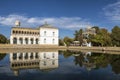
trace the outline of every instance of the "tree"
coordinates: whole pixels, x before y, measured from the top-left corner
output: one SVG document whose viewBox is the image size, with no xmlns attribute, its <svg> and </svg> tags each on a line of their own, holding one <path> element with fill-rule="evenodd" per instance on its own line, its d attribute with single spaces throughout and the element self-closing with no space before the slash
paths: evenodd
<svg viewBox="0 0 120 80">
<path fill-rule="evenodd" d="M 6 55 L 6 53 L 0 53 L 0 60 L 4 59 L 4 58 Z"/>
<path fill-rule="evenodd" d="M 61 39 L 59 39 L 59 44 L 60 46 L 64 46 L 64 41 Z"/>
<path fill-rule="evenodd" d="M 89 35 L 89 41 L 92 42 L 93 45 L 96 46 L 110 46 L 111 44 L 111 40 L 110 33 L 106 30 L 108 29 L 102 28 L 103 29 L 95 28 L 98 30 L 96 34 L 97 35 Z"/>
<path fill-rule="evenodd" d="M 79 40 L 79 31 L 76 30 L 74 36 L 75 36 L 74 40 L 77 41 Z"/>
<path fill-rule="evenodd" d="M 76 29 L 74 36 L 75 34 L 75 36 L 74 40 L 77 41 L 81 42 L 80 43 L 80 46 L 83 42 L 83 33 L 82 35 L 83 31 L 81 28 L 78 32 Z"/>
<path fill-rule="evenodd" d="M 79 41 L 81 46 L 83 42 L 83 33 L 82 35 L 83 31 L 81 28 L 79 31 Z"/>
<path fill-rule="evenodd" d="M 0 34 L 0 43 L 4 43 L 2 44 L 8 43 L 8 41 L 6 37 L 4 35 Z"/>
<path fill-rule="evenodd" d="M 64 40 L 64 42 L 67 46 L 71 46 L 70 45 L 73 41 L 73 39 L 68 37 L 64 37 L 63 42 Z"/>
<path fill-rule="evenodd" d="M 95 31 L 97 35 L 100 31 L 100 30 L 98 26 L 94 26 L 91 28 L 95 28 Z"/>
<path fill-rule="evenodd" d="M 111 37 L 112 41 L 112 43 L 113 45 L 120 46 L 120 27 L 116 26 L 112 29 Z"/>
</svg>

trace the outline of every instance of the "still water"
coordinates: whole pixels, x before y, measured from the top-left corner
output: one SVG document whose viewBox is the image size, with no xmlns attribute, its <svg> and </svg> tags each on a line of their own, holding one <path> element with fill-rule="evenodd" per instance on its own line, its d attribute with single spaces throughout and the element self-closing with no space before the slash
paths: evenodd
<svg viewBox="0 0 120 80">
<path fill-rule="evenodd" d="M 22 52 L 19 51 L 19 52 L 1 53 L 0 56 L 0 80 L 120 80 L 120 55 L 118 54 L 97 53 L 89 52 L 85 52 L 69 50 L 64 51 L 52 50 L 54 51 L 50 50 L 52 51 L 48 51 Z"/>
</svg>

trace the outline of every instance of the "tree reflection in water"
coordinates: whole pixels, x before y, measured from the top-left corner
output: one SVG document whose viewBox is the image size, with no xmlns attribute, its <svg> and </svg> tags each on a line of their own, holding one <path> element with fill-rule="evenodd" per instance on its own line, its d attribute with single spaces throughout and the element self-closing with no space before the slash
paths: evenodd
<svg viewBox="0 0 120 80">
<path fill-rule="evenodd" d="M 97 53 L 91 53 L 90 55 L 90 52 L 84 52 L 78 51 L 66 50 L 68 51 L 63 51 L 63 55 L 66 59 L 67 58 L 71 56 L 74 56 L 74 61 L 75 65 L 79 65 L 81 67 L 86 67 L 87 71 L 88 70 L 94 69 L 105 68 L 109 65 L 111 65 L 112 69 L 112 71 L 116 73 L 117 74 L 119 74 L 120 72 L 120 55 L 113 54 L 109 54 Z"/>
<path fill-rule="evenodd" d="M 3 60 L 6 55 L 6 53 L 0 53 L 0 61 Z"/>
</svg>

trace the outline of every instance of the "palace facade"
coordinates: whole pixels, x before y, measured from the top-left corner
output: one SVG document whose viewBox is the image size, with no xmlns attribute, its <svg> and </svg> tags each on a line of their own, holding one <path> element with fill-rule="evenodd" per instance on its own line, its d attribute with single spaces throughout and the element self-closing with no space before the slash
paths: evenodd
<svg viewBox="0 0 120 80">
<path fill-rule="evenodd" d="M 25 45 L 29 44 L 33 44 L 48 45 L 58 45 L 59 36 L 59 32 L 58 28 L 52 26 L 46 23 L 45 24 L 40 26 L 37 28 L 30 28 L 20 27 L 20 22 L 18 21 L 15 22 L 15 27 L 12 27 L 11 31 L 10 40 L 10 44 L 22 44 L 20 45 L 24 44 Z"/>
</svg>

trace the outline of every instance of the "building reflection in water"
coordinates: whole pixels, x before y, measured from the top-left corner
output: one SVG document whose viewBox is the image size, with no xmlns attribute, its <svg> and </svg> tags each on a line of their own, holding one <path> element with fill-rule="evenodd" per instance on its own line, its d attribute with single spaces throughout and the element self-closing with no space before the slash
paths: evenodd
<svg viewBox="0 0 120 80">
<path fill-rule="evenodd" d="M 89 56 L 91 56 L 91 52 L 85 52 L 87 53 L 83 53 L 84 61 L 82 62 L 84 66 L 85 66 L 88 71 L 90 71 L 92 69 L 96 68 L 96 66 L 92 61 L 91 63 L 88 57 Z"/>
<path fill-rule="evenodd" d="M 49 70 L 53 69 L 58 68 L 58 51 L 52 51 L 50 52 L 31 52 L 17 53 L 10 53 L 10 65 L 11 69 L 15 72 L 14 73 L 16 76 L 19 75 L 19 70 L 22 69 L 34 69 L 39 68 L 41 70 Z"/>
<path fill-rule="evenodd" d="M 81 67 L 84 67 L 89 71 L 92 69 L 96 68 L 96 66 L 94 62 L 91 62 L 89 58 L 92 54 L 91 52 L 82 52 L 80 53 L 78 52 L 72 55 L 75 57 L 75 62 L 81 65 Z"/>
</svg>

